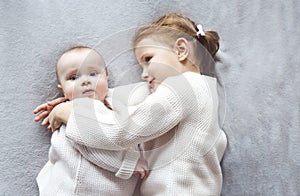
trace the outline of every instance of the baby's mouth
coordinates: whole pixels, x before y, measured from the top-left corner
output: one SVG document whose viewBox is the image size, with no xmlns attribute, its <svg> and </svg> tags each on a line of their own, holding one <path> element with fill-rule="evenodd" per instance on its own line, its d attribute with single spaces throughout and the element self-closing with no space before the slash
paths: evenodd
<svg viewBox="0 0 300 196">
<path fill-rule="evenodd" d="M 87 95 L 94 94 L 94 90 L 90 89 L 88 89 L 82 92 L 84 93 L 82 94 Z"/>
</svg>

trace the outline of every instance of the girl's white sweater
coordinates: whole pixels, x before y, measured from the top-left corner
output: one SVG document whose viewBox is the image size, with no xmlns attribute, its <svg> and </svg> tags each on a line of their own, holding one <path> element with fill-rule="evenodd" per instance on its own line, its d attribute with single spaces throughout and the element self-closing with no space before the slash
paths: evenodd
<svg viewBox="0 0 300 196">
<path fill-rule="evenodd" d="M 135 146 L 140 143 L 144 143 L 144 156 L 148 160 L 149 168 L 151 169 L 150 174 L 142 183 L 140 189 L 142 195 L 220 195 L 222 184 L 222 173 L 220 163 L 224 153 L 227 143 L 226 134 L 218 127 L 217 106 L 213 101 L 212 95 L 205 76 L 190 72 L 178 76 L 168 78 L 158 87 L 156 91 L 149 96 L 141 103 L 136 106 L 128 107 L 124 104 L 114 99 L 113 94 L 112 106 L 114 111 L 111 111 L 110 118 L 101 116 L 101 113 L 106 111 L 106 107 L 100 103 L 95 103 L 92 99 L 88 105 L 86 100 L 79 100 L 73 104 L 73 111 L 69 118 L 66 133 L 67 137 L 77 143 L 94 148 L 113 150 L 120 150 Z M 90 106 L 95 107 L 93 115 L 90 112 Z"/>
</svg>

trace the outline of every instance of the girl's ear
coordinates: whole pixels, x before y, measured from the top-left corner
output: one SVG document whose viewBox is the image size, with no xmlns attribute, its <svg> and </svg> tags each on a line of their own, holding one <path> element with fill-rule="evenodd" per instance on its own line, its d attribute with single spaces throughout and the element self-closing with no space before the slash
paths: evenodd
<svg viewBox="0 0 300 196">
<path fill-rule="evenodd" d="M 184 38 L 178 38 L 175 43 L 175 49 L 177 53 L 178 59 L 179 61 L 183 61 L 187 59 L 189 54 L 189 52 L 188 41 Z"/>
</svg>

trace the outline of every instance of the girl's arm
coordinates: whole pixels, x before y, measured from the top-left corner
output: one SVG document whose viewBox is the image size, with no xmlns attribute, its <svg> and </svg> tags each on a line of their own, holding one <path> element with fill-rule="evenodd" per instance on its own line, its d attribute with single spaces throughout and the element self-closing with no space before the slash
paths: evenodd
<svg viewBox="0 0 300 196">
<path fill-rule="evenodd" d="M 60 104 L 67 101 L 68 101 L 65 97 L 61 97 L 40 105 L 34 110 L 34 114 L 38 114 L 37 115 L 34 120 L 37 122 L 43 118 L 46 118 L 42 121 L 41 125 L 44 126 L 48 124 L 49 123 L 48 129 L 54 131 L 59 128 L 61 124 L 66 124 L 71 112 L 72 108 L 70 105 L 66 104 Z M 138 103 L 145 99 L 146 95 L 150 94 L 149 93 L 149 90 L 148 85 L 144 82 L 141 82 L 137 83 L 121 86 L 115 88 L 117 93 L 122 95 L 125 93 L 132 92 L 131 97 L 123 96 L 118 96 L 118 100 L 124 104 L 136 105 Z M 59 108 L 55 106 L 60 105 Z M 111 91 L 110 89 L 110 95 L 111 93 L 112 89 Z M 54 112 L 51 111 L 54 110 Z"/>
<path fill-rule="evenodd" d="M 114 151 L 98 149 L 88 147 L 74 143 L 73 142 L 73 147 L 77 149 L 82 155 L 83 157 L 97 166 L 109 171 L 116 173 L 116 176 L 123 179 L 129 179 L 136 170 L 137 164 L 138 166 L 140 156 L 140 152 L 135 150 L 131 148 L 126 150 L 118 151 Z M 143 174 L 140 172 L 142 177 Z"/>
<path fill-rule="evenodd" d="M 66 132 L 66 136 L 77 143 L 94 148 L 113 150 L 125 149 L 143 142 L 151 140 L 160 136 L 167 132 L 183 120 L 198 107 L 199 101 L 189 82 L 183 75 L 166 79 L 157 89 L 154 93 L 149 96 L 146 100 L 134 108 L 127 107 L 118 102 L 113 99 L 113 111 L 107 110 L 105 106 L 99 102 L 95 102 L 92 100 L 85 100 L 79 99 L 73 102 L 73 110 L 68 121 Z M 203 101 L 208 100 L 203 97 Z"/>
<path fill-rule="evenodd" d="M 135 171 L 136 166 L 138 165 L 138 161 L 140 156 L 140 152 L 130 148 L 125 150 L 117 151 L 105 150 L 92 148 L 88 147 L 72 142 L 73 147 L 77 149 L 82 155 L 84 157 L 89 161 L 98 166 L 111 172 L 115 172 L 117 177 L 124 179 L 130 178 Z M 72 106 L 70 102 L 62 103 L 54 107 L 53 111 L 49 115 L 49 122 L 53 131 L 58 129 L 62 124 L 66 124 L 72 109 Z M 142 177 L 146 175 L 141 172 L 146 173 L 148 171 L 138 170 Z"/>
</svg>

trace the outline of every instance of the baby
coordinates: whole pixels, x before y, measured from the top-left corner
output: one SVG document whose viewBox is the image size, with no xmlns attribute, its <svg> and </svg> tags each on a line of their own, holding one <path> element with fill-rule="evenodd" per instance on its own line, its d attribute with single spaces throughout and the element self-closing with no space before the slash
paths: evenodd
<svg viewBox="0 0 300 196">
<path fill-rule="evenodd" d="M 138 179 L 138 175 L 131 175 L 138 170 L 142 178 L 147 174 L 146 167 L 144 160 L 139 160 L 140 156 L 140 152 L 133 149 L 121 151 L 116 151 L 104 150 L 86 147 L 73 142 L 67 139 L 64 132 L 66 128 L 63 124 L 59 130 L 54 132 L 51 139 L 51 145 L 49 153 L 49 160 L 40 172 L 37 179 L 40 195 L 133 195 L 134 190 Z M 64 52 L 57 62 L 56 69 L 58 83 L 58 87 L 64 95 L 66 99 L 70 100 L 69 104 L 72 104 L 72 100 L 78 98 L 90 98 L 101 101 L 111 110 L 106 97 L 109 91 L 108 86 L 108 77 L 104 60 L 98 52 L 88 47 L 80 47 L 72 48 Z"/>
</svg>

